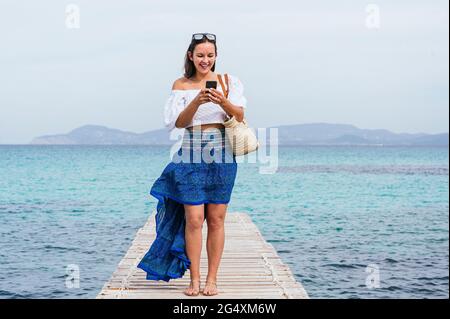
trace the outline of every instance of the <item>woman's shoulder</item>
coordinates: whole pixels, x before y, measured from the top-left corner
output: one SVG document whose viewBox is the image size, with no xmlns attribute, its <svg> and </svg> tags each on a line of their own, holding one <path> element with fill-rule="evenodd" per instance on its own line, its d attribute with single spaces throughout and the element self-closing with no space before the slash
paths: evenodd
<svg viewBox="0 0 450 319">
<path fill-rule="evenodd" d="M 186 89 L 186 85 L 188 81 L 188 80 L 185 76 L 179 78 L 174 81 L 172 86 L 172 90 L 184 90 Z"/>
</svg>

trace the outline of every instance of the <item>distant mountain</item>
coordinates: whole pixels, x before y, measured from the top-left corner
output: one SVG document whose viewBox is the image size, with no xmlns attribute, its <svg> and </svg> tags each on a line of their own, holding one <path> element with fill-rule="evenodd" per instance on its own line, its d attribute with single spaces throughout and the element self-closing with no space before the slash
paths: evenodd
<svg viewBox="0 0 450 319">
<path fill-rule="evenodd" d="M 354 126 L 345 124 L 313 123 L 309 124 L 304 124 L 277 126 L 278 132 L 279 145 L 425 145 L 433 145 L 448 146 L 449 138 L 449 133 L 433 134 L 418 133 L 414 134 L 406 133 L 395 133 L 382 129 L 361 129 Z M 74 145 L 170 145 L 175 142 L 169 138 L 169 133 L 166 128 L 140 133 L 129 132 L 96 125 L 86 125 L 75 129 L 66 134 L 40 136 L 33 139 L 29 144 L 51 144 Z M 267 132 L 267 137 L 270 137 L 270 128 Z"/>
<path fill-rule="evenodd" d="M 169 138 L 168 132 L 166 129 L 162 129 L 146 132 L 141 134 L 132 132 L 123 131 L 116 129 L 112 129 L 104 126 L 92 125 L 86 125 L 73 130 L 66 134 L 40 136 L 33 139 L 29 144 L 50 144 L 73 145 L 154 145 L 168 145 L 174 143 Z"/>
<path fill-rule="evenodd" d="M 346 124 L 313 123 L 307 124 L 278 126 L 278 132 L 280 145 L 448 145 L 449 133 L 433 134 L 418 133 L 414 134 L 406 133 L 396 133 L 383 129 L 360 129 L 355 126 Z"/>
</svg>

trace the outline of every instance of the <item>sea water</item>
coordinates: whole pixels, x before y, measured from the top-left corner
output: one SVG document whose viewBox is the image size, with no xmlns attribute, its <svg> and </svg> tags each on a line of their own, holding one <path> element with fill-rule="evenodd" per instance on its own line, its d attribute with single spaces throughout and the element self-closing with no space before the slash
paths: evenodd
<svg viewBox="0 0 450 319">
<path fill-rule="evenodd" d="M 449 212 L 448 147 L 304 146 L 299 147 L 280 147 L 278 151 L 278 168 L 274 174 L 261 174 L 259 168 L 264 164 L 244 162 L 239 163 L 237 177 L 228 210 L 248 213 L 266 240 L 274 246 L 282 260 L 289 266 L 297 280 L 301 282 L 312 298 L 449 298 Z M 137 231 L 155 210 L 157 201 L 147 193 L 169 160 L 170 148 L 165 146 L 72 146 L 0 145 L 0 298 L 95 298 L 126 252 Z"/>
</svg>

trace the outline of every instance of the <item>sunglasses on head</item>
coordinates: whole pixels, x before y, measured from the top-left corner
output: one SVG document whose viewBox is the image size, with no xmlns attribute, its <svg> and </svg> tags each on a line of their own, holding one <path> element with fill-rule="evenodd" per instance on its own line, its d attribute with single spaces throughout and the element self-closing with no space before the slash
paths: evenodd
<svg viewBox="0 0 450 319">
<path fill-rule="evenodd" d="M 192 35 L 192 39 L 195 40 L 202 40 L 205 36 L 208 40 L 212 41 L 216 41 L 216 36 L 215 34 L 207 33 L 196 33 Z"/>
</svg>

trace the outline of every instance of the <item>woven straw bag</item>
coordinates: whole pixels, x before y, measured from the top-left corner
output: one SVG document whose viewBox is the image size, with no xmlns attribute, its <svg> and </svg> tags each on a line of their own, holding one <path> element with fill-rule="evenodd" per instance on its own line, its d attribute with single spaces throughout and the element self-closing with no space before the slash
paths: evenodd
<svg viewBox="0 0 450 319">
<path fill-rule="evenodd" d="M 254 133 L 248 126 L 246 119 L 244 118 L 242 122 L 236 120 L 235 116 L 231 117 L 227 115 L 227 119 L 224 123 L 227 138 L 233 150 L 233 154 L 237 156 L 244 155 L 257 150 L 259 146 L 259 143 Z M 220 74 L 218 74 L 218 78 L 223 92 L 225 92 L 225 97 L 228 98 L 229 88 L 228 74 L 224 74 L 225 79 L 227 86 L 226 90 L 224 83 Z"/>
</svg>

